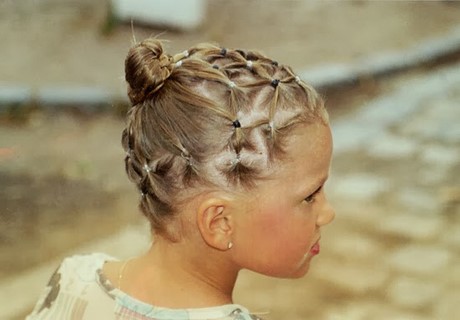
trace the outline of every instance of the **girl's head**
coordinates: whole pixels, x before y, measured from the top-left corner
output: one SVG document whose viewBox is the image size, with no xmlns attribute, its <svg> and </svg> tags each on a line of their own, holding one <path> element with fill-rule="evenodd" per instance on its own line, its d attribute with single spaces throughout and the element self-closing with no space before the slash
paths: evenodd
<svg viewBox="0 0 460 320">
<path fill-rule="evenodd" d="M 292 144 L 316 146 L 317 132 L 311 128 L 320 128 L 327 137 L 320 146 L 330 150 L 330 137 L 328 127 L 328 118 L 322 100 L 315 90 L 306 84 L 287 66 L 278 63 L 257 52 L 225 49 L 211 44 L 200 44 L 174 56 L 164 53 L 161 41 L 149 39 L 134 46 L 129 52 L 125 62 L 126 79 L 129 85 L 128 92 L 132 107 L 129 112 L 127 126 L 123 133 L 122 144 L 127 154 L 125 159 L 127 175 L 138 187 L 142 194 L 139 206 L 156 233 L 173 239 L 180 217 L 179 212 L 188 201 L 201 194 L 217 190 L 232 193 L 255 194 L 285 167 L 303 163 L 309 166 L 318 150 L 311 158 L 294 159 L 289 149 Z M 322 171 L 329 168 L 330 152 L 320 160 L 326 163 Z M 304 134 L 307 127 L 310 136 Z M 302 142 L 297 141 L 300 136 L 304 138 Z"/>
</svg>

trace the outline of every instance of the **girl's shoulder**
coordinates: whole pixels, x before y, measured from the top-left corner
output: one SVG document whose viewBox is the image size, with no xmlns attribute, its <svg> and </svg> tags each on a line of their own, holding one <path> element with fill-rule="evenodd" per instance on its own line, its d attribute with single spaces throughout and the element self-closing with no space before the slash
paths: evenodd
<svg viewBox="0 0 460 320">
<path fill-rule="evenodd" d="M 110 298 L 105 294 L 101 294 L 99 282 L 99 274 L 103 264 L 107 261 L 115 260 L 115 258 L 102 253 L 95 253 L 84 255 L 75 255 L 64 259 L 52 275 L 48 283 L 44 289 L 32 312 L 26 319 L 67 319 L 62 312 L 68 310 L 80 310 L 92 300 L 103 301 L 102 305 L 110 304 Z"/>
<path fill-rule="evenodd" d="M 76 255 L 65 258 L 62 262 L 57 271 L 62 275 L 66 275 L 72 277 L 76 277 L 76 281 L 77 280 L 84 282 L 89 282 L 97 280 L 97 271 L 101 269 L 104 263 L 108 261 L 116 261 L 117 259 L 109 255 L 102 253 L 91 253 L 93 254 L 80 255 Z"/>
<path fill-rule="evenodd" d="M 109 255 L 102 253 L 90 253 L 92 254 L 76 255 L 65 258 L 55 272 L 52 278 L 58 278 L 60 287 L 65 291 L 77 293 L 84 292 L 86 287 L 90 285 L 101 285 L 101 271 L 105 263 L 109 261 L 116 261 L 117 259 Z"/>
</svg>

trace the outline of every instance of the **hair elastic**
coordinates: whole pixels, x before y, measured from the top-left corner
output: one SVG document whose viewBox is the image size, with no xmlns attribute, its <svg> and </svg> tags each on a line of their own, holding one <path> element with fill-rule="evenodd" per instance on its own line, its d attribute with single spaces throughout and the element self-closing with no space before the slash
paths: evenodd
<svg viewBox="0 0 460 320">
<path fill-rule="evenodd" d="M 277 61 L 273 61 L 270 63 L 274 66 L 278 66 L 278 62 Z"/>
<path fill-rule="evenodd" d="M 143 169 L 148 173 L 152 171 L 152 169 L 146 164 L 144 164 Z"/>
<path fill-rule="evenodd" d="M 187 163 L 187 165 L 191 165 L 191 157 L 188 151 L 184 148 L 183 148 L 181 152 L 181 156 Z"/>
<path fill-rule="evenodd" d="M 241 158 L 239 153 L 236 153 L 236 157 L 231 161 L 231 164 L 234 166 L 240 163 L 241 162 Z"/>
<path fill-rule="evenodd" d="M 277 87 L 280 82 L 280 80 L 278 79 L 273 79 L 271 82 L 271 86 L 275 88 Z"/>
<path fill-rule="evenodd" d="M 177 61 L 175 65 L 176 67 L 180 67 L 182 65 L 183 61 L 182 60 L 178 60 L 180 61 Z"/>
<path fill-rule="evenodd" d="M 298 84 L 300 84 L 301 80 L 299 76 L 295 76 L 295 82 Z"/>
<path fill-rule="evenodd" d="M 232 124 L 234 128 L 241 128 L 241 124 L 238 119 L 237 119 L 233 121 Z"/>
<path fill-rule="evenodd" d="M 226 56 L 227 52 L 227 49 L 226 48 L 222 48 L 220 52 L 220 53 L 222 56 Z"/>
<path fill-rule="evenodd" d="M 253 62 L 250 60 L 249 59 L 246 63 L 246 65 L 248 69 L 252 69 L 253 66 Z"/>
<path fill-rule="evenodd" d="M 213 66 L 212 64 L 212 68 L 217 69 L 219 69 L 219 66 L 214 64 Z"/>
<path fill-rule="evenodd" d="M 232 81 L 231 80 L 228 84 L 229 87 L 232 88 L 236 87 L 236 84 Z"/>
<path fill-rule="evenodd" d="M 189 57 L 189 53 L 188 50 L 184 50 L 186 51 L 182 51 L 184 52 L 182 53 L 185 58 Z"/>
<path fill-rule="evenodd" d="M 147 195 L 148 194 L 148 190 L 144 183 L 143 183 L 140 188 L 141 190 L 141 196 L 143 197 Z"/>
</svg>

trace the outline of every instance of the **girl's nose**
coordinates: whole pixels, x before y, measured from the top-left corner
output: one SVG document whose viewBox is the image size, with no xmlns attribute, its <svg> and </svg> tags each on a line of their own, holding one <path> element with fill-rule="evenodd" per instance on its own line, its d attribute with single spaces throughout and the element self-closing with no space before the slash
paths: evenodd
<svg viewBox="0 0 460 320">
<path fill-rule="evenodd" d="M 317 220 L 317 226 L 321 227 L 330 223 L 334 220 L 335 216 L 335 211 L 328 201 L 326 200 L 324 205 L 319 214 Z"/>
</svg>

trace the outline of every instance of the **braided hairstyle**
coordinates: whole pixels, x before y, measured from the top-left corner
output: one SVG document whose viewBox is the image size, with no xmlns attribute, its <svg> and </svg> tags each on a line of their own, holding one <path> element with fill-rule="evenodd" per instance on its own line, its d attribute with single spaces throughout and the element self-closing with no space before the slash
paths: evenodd
<svg viewBox="0 0 460 320">
<path fill-rule="evenodd" d="M 131 48 L 125 61 L 125 75 L 128 85 L 128 93 L 132 106 L 128 113 L 127 125 L 122 134 L 122 144 L 126 152 L 125 163 L 129 179 L 136 184 L 142 195 L 140 202 L 141 211 L 149 219 L 153 232 L 166 233 L 168 224 L 177 212 L 178 205 L 200 187 L 217 187 L 229 190 L 249 190 L 256 182 L 269 174 L 271 165 L 282 158 L 285 140 L 296 124 L 318 121 L 329 122 L 322 100 L 313 88 L 304 83 L 288 66 L 281 65 L 257 52 L 225 49 L 208 43 L 198 45 L 174 56 L 164 53 L 161 40 L 147 39 Z"/>
</svg>

